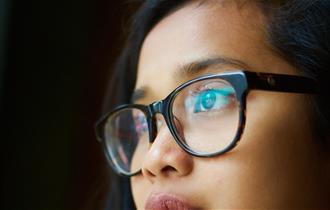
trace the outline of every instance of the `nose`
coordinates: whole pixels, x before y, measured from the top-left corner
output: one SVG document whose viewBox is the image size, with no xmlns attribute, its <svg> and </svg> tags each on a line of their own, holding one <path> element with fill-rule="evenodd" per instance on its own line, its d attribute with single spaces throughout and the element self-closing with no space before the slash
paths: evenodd
<svg viewBox="0 0 330 210">
<path fill-rule="evenodd" d="M 156 115 L 158 128 L 157 127 L 158 132 L 155 139 L 146 155 L 142 165 L 142 175 L 148 179 L 152 184 L 157 178 L 172 177 L 180 177 L 189 175 L 193 169 L 193 157 L 187 153 L 176 143 L 165 122 L 163 118 L 158 115 Z"/>
</svg>

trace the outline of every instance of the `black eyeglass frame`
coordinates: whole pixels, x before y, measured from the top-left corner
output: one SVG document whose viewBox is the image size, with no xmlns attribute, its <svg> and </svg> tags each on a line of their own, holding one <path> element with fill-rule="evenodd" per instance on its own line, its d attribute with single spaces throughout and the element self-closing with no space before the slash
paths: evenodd
<svg viewBox="0 0 330 210">
<path fill-rule="evenodd" d="M 106 156 L 111 166 L 116 173 L 123 176 L 132 176 L 140 173 L 141 169 L 136 172 L 128 173 L 121 169 L 112 159 L 107 147 L 104 135 L 104 126 L 110 116 L 115 113 L 124 109 L 134 108 L 138 109 L 144 113 L 146 117 L 149 131 L 149 142 L 152 143 L 155 139 L 157 134 L 156 115 L 157 113 L 162 114 L 169 129 L 176 142 L 183 150 L 192 155 L 198 157 L 212 157 L 220 155 L 233 149 L 239 142 L 245 128 L 246 116 L 246 98 L 249 91 L 254 89 L 261 90 L 283 92 L 298 93 L 313 94 L 317 92 L 317 82 L 313 79 L 301 76 L 278 74 L 269 73 L 253 72 L 242 70 L 237 71 L 205 75 L 188 81 L 179 86 L 168 95 L 165 99 L 154 102 L 148 105 L 134 104 L 126 104 L 118 106 L 113 110 L 102 117 L 95 125 L 96 134 L 98 141 L 102 143 Z M 227 147 L 220 151 L 212 153 L 199 153 L 192 150 L 179 139 L 181 138 L 178 134 L 174 125 L 174 117 L 172 111 L 172 106 L 175 98 L 182 89 L 194 83 L 212 79 L 221 79 L 226 81 L 234 88 L 239 106 L 239 124 L 234 138 L 230 144 Z"/>
</svg>

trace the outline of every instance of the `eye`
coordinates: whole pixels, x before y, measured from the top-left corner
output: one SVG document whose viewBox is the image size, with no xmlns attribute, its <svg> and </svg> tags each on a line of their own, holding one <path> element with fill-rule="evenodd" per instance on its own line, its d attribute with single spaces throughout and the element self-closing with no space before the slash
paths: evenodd
<svg viewBox="0 0 330 210">
<path fill-rule="evenodd" d="M 148 129 L 147 121 L 145 115 L 142 113 L 136 113 L 134 117 L 135 127 L 136 131 L 139 133 L 143 133 L 147 131 Z"/>
<path fill-rule="evenodd" d="M 228 108 L 233 101 L 235 96 L 235 92 L 233 88 L 228 86 L 224 86 L 226 87 L 212 88 L 208 88 L 200 90 L 196 92 L 195 92 L 187 98 L 186 103 L 186 107 L 191 110 L 191 108 L 193 113 L 208 112 L 220 111 L 225 109 Z"/>
</svg>

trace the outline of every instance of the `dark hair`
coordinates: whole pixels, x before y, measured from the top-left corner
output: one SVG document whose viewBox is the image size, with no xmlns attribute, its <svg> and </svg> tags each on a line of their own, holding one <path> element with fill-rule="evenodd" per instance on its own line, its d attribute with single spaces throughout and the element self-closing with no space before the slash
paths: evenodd
<svg viewBox="0 0 330 210">
<path fill-rule="evenodd" d="M 330 46 L 330 1 L 324 0 L 261 0 L 257 1 L 268 20 L 267 29 L 269 42 L 277 53 L 283 58 L 302 72 L 302 74 L 315 78 L 319 82 L 320 88 L 320 92 L 315 99 L 317 118 L 320 123 L 320 130 L 328 132 L 330 115 L 329 104 L 327 97 L 330 84 Z M 108 110 L 119 104 L 128 103 L 134 87 L 136 79 L 136 73 L 140 50 L 145 37 L 154 26 L 158 22 L 163 18 L 189 1 L 181 0 L 147 0 L 142 5 L 135 15 L 131 26 L 131 30 L 124 48 L 116 64 L 112 78 L 109 84 L 109 90 L 105 102 L 104 111 Z M 130 190 L 129 179 L 112 175 L 111 190 L 108 205 L 109 209 L 115 209 L 126 210 L 135 208 Z"/>
</svg>

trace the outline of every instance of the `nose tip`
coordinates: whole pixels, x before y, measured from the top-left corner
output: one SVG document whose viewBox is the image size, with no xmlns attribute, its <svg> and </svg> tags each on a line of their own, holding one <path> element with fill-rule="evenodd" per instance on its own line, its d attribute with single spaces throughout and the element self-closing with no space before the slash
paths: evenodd
<svg viewBox="0 0 330 210">
<path fill-rule="evenodd" d="M 157 135 L 146 156 L 142 165 L 142 174 L 152 182 L 156 179 L 162 177 L 170 177 L 174 176 L 179 177 L 188 175 L 192 171 L 193 165 L 193 157 L 184 151 L 175 141 L 167 126 L 164 124 L 164 119 L 157 115 L 157 124 L 160 125 Z"/>
</svg>

